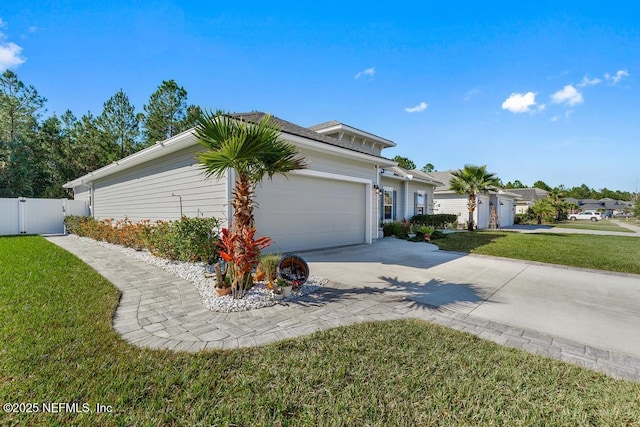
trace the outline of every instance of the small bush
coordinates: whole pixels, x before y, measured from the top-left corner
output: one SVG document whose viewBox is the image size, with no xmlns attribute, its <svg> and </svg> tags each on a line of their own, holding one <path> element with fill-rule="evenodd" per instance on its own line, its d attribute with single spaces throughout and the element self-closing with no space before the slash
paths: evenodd
<svg viewBox="0 0 640 427">
<path fill-rule="evenodd" d="M 383 233 L 385 237 L 392 236 L 402 238 L 406 238 L 411 229 L 411 224 L 407 220 L 403 219 L 402 221 L 397 221 L 385 223 L 383 225 Z"/>
<path fill-rule="evenodd" d="M 398 237 L 402 237 L 407 234 L 404 231 L 403 223 L 395 221 L 397 222 L 389 222 L 383 224 L 383 233 L 385 237 L 394 236 Z"/>
<path fill-rule="evenodd" d="M 409 219 L 410 223 L 418 225 L 425 225 L 431 227 L 438 228 L 442 228 L 451 227 L 453 223 L 457 222 L 457 215 L 453 214 L 418 214 L 420 215 L 415 215 Z"/>
</svg>

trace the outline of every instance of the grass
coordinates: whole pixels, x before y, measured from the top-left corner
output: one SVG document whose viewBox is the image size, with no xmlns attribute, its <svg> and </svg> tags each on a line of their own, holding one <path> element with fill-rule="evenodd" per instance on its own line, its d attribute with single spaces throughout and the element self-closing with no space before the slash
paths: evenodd
<svg viewBox="0 0 640 427">
<path fill-rule="evenodd" d="M 582 368 L 490 343 L 474 336 L 416 320 L 368 323 L 335 329 L 258 348 L 190 354 L 139 349 L 121 340 L 111 327 L 111 318 L 119 296 L 116 288 L 75 257 L 39 237 L 0 237 L 0 402 L 71 402 L 112 405 L 112 413 L 59 413 L 17 414 L 0 412 L 0 425 L 252 425 L 284 426 L 311 425 L 373 425 L 640 425 L 640 383 L 616 380 Z"/>
<path fill-rule="evenodd" d="M 598 221 L 596 222 L 580 220 L 581 221 L 571 221 L 559 223 L 549 224 L 555 227 L 565 228 L 570 229 L 575 229 L 598 230 L 605 231 L 624 232 L 633 233 L 633 231 L 623 227 L 619 225 L 614 222 L 607 220 Z"/>
<path fill-rule="evenodd" d="M 586 268 L 640 274 L 640 238 L 635 237 L 579 234 L 564 234 L 544 233 L 534 234 L 510 232 L 481 232 L 450 233 L 447 238 L 434 241 L 442 250 L 456 251 L 551 263 Z"/>
</svg>

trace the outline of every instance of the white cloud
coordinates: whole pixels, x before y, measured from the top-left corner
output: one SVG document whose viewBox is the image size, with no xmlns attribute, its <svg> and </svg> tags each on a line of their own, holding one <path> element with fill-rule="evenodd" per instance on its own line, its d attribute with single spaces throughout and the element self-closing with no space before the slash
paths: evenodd
<svg viewBox="0 0 640 427">
<path fill-rule="evenodd" d="M 26 61 L 21 55 L 23 49 L 19 46 L 12 42 L 5 42 L 3 41 L 6 37 L 4 33 L 0 30 L 0 73 L 7 69 L 18 66 Z M 7 25 L 0 17 L 0 29 Z"/>
<path fill-rule="evenodd" d="M 602 80 L 598 78 L 589 79 L 586 75 L 583 79 L 577 86 L 580 87 L 594 86 L 599 84 L 603 81 Z"/>
<path fill-rule="evenodd" d="M 565 103 L 570 106 L 581 104 L 583 100 L 582 94 L 575 89 L 572 85 L 566 85 L 563 89 L 555 93 L 551 97 L 552 101 L 557 104 Z"/>
<path fill-rule="evenodd" d="M 7 69 L 20 65 L 27 60 L 21 56 L 22 48 L 19 46 L 11 42 L 6 43 L 0 43 L 0 73 Z"/>
<path fill-rule="evenodd" d="M 35 26 L 30 26 L 27 30 L 27 32 L 32 33 L 36 32 L 39 29 Z"/>
<path fill-rule="evenodd" d="M 576 111 L 572 110 L 568 110 L 564 112 L 564 121 L 569 121 L 571 117 L 574 113 Z M 550 119 L 552 123 L 553 122 L 558 122 L 563 117 L 561 116 L 555 115 Z"/>
<path fill-rule="evenodd" d="M 464 97 L 464 101 L 468 101 L 473 97 L 480 94 L 481 93 L 480 89 L 474 88 L 467 92 L 466 96 Z"/>
<path fill-rule="evenodd" d="M 357 79 L 359 79 L 364 76 L 367 76 L 371 78 L 375 75 L 375 67 L 371 67 L 357 73 L 354 78 Z"/>
<path fill-rule="evenodd" d="M 605 74 L 605 79 L 612 82 L 613 86 L 619 83 L 624 77 L 628 77 L 629 75 L 628 71 L 624 70 L 618 70 L 615 75 L 612 75 L 608 73 Z"/>
<path fill-rule="evenodd" d="M 419 104 L 413 107 L 411 107 L 405 108 L 405 111 L 409 113 L 421 112 L 427 109 L 428 105 L 426 102 L 420 102 Z"/>
<path fill-rule="evenodd" d="M 528 92 L 523 94 L 519 93 L 512 93 L 502 104 L 502 109 L 510 111 L 513 113 L 520 113 L 531 112 L 531 107 L 536 105 L 534 92 Z M 537 108 L 539 109 L 543 109 L 546 107 L 542 105 Z"/>
</svg>

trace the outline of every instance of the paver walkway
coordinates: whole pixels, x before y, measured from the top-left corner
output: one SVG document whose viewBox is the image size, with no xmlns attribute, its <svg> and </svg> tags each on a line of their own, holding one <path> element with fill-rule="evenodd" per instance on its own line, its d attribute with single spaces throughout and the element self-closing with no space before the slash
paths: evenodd
<svg viewBox="0 0 640 427">
<path fill-rule="evenodd" d="M 435 309 L 408 299 L 400 293 L 387 292 L 381 287 L 352 286 L 331 282 L 319 290 L 296 301 L 267 308 L 236 313 L 217 313 L 209 311 L 202 306 L 198 292 L 192 284 L 155 267 L 104 247 L 69 236 L 48 237 L 48 240 L 76 255 L 117 287 L 123 293 L 113 321 L 113 326 L 127 341 L 138 346 L 159 349 L 194 351 L 205 349 L 228 349 L 261 345 L 334 327 L 368 321 L 416 318 L 468 332 L 498 343 L 551 357 L 603 372 L 617 378 L 640 379 L 640 358 L 591 346 L 526 329 L 509 326 L 474 316 L 441 308 Z"/>
</svg>

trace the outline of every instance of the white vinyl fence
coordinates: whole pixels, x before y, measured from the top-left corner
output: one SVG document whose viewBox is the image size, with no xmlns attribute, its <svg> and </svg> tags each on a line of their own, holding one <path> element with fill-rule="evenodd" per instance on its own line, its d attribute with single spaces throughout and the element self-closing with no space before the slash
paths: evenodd
<svg viewBox="0 0 640 427">
<path fill-rule="evenodd" d="M 65 230 L 63 220 L 65 216 L 72 215 L 85 216 L 90 214 L 86 201 L 78 200 L 56 199 L 20 198 L 14 199 L 0 198 L 0 235 L 39 234 L 63 234 Z"/>
</svg>

